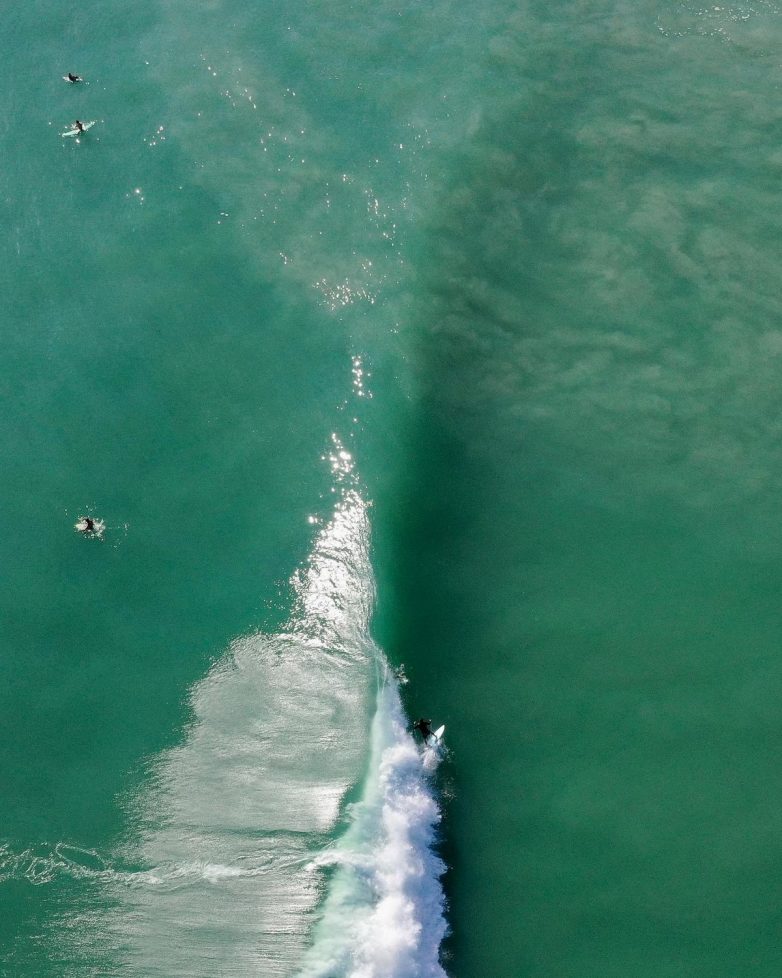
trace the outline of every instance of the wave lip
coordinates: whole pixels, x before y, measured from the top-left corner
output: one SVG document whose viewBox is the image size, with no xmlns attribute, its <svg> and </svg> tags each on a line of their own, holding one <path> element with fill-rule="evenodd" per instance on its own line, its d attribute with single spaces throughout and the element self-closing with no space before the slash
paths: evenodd
<svg viewBox="0 0 782 978">
<path fill-rule="evenodd" d="M 313 867 L 336 866 L 314 941 L 298 978 L 447 978 L 439 960 L 440 946 L 447 930 L 443 892 L 440 879 L 447 867 L 434 851 L 441 814 L 418 749 L 408 731 L 396 684 L 390 680 L 381 687 L 373 725 L 370 770 L 362 798 L 351 809 L 352 823 L 339 844 L 313 862 Z"/>
</svg>

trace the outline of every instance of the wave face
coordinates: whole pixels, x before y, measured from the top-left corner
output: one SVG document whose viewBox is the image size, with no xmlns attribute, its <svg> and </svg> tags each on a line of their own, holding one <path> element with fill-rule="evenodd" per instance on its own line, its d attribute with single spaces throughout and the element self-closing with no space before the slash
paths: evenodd
<svg viewBox="0 0 782 978">
<path fill-rule="evenodd" d="M 445 932 L 440 877 L 445 867 L 432 851 L 439 814 L 419 750 L 408 732 L 396 682 L 368 631 L 374 600 L 366 504 L 357 492 L 345 491 L 329 524 L 318 534 L 308 565 L 293 577 L 296 596 L 290 622 L 280 634 L 256 634 L 239 639 L 192 692 L 194 719 L 182 744 L 155 760 L 145 789 L 127 803 L 135 826 L 132 839 L 112 858 L 68 851 L 4 859 L 10 875 L 29 874 L 31 864 L 40 882 L 64 875 L 86 879 L 99 899 L 59 922 L 62 974 L 84 974 L 87 961 L 102 974 L 265 976 L 441 976 L 439 945 Z M 349 805 L 345 798 L 365 778 L 359 799 Z M 336 462 L 348 466 L 349 455 L 337 445 Z"/>
<path fill-rule="evenodd" d="M 337 975 L 353 978 L 446 978 L 439 960 L 439 947 L 446 931 L 443 896 L 439 880 L 446 867 L 433 851 L 440 814 L 426 778 L 439 759 L 432 750 L 425 751 L 423 759 L 408 734 L 396 684 L 386 681 L 380 689 L 377 711 L 373 722 L 370 772 L 360 802 L 352 809 L 352 824 L 338 844 L 315 861 L 315 866 L 337 866 L 314 944 L 299 978 L 326 978 Z"/>
</svg>

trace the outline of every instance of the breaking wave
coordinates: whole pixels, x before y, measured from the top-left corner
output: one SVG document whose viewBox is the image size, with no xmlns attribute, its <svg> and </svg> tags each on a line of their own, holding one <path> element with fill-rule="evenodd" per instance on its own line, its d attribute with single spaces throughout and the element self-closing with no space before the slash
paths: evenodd
<svg viewBox="0 0 782 978">
<path fill-rule="evenodd" d="M 126 802 L 131 828 L 126 842 L 109 856 L 66 844 L 18 853 L 0 852 L 0 873 L 39 884 L 69 877 L 86 885 L 84 902 L 54 923 L 64 978 L 84 974 L 87 961 L 104 975 L 143 974 L 147 978 L 250 977 L 277 978 L 444 978 L 438 951 L 446 929 L 441 878 L 445 867 L 434 851 L 440 815 L 430 774 L 438 756 L 418 748 L 408 729 L 396 682 L 369 631 L 375 593 L 369 550 L 368 506 L 351 483 L 351 458 L 337 441 L 332 465 L 343 491 L 331 520 L 317 534 L 308 563 L 291 578 L 296 596 L 290 618 L 282 631 L 239 638 L 191 692 L 193 719 L 182 742 L 153 760 L 144 787 Z"/>
<path fill-rule="evenodd" d="M 439 959 L 440 945 L 446 932 L 443 892 L 439 881 L 446 867 L 434 851 L 440 815 L 427 774 L 436 764 L 439 754 L 428 748 L 422 756 L 409 734 L 395 681 L 385 676 L 372 728 L 370 769 L 361 800 L 353 807 L 351 827 L 331 850 L 318 856 L 313 867 L 336 866 L 324 906 L 322 917 L 300 978 L 411 978 L 446 978 Z"/>
</svg>

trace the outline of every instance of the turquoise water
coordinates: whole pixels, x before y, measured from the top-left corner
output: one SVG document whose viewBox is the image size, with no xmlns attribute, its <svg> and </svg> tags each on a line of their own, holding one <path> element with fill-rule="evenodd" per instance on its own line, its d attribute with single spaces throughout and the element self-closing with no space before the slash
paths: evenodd
<svg viewBox="0 0 782 978">
<path fill-rule="evenodd" d="M 2 496 L 6 515 L 0 596 L 0 974 L 22 978 L 99 975 L 402 978 L 779 975 L 775 872 L 782 848 L 779 796 L 780 383 L 778 187 L 781 8 L 775 1 L 726 6 L 586 0 L 571 4 L 253 5 L 217 0 L 205 6 L 28 3 L 5 18 L 3 233 Z M 421 758 L 404 728 L 421 713 L 447 725 L 447 753 Z M 108 522 L 103 541 L 81 539 L 71 527 L 87 511 Z M 76 117 L 98 122 L 79 142 L 59 136 Z M 69 69 L 86 77 L 81 87 L 60 80 Z"/>
</svg>

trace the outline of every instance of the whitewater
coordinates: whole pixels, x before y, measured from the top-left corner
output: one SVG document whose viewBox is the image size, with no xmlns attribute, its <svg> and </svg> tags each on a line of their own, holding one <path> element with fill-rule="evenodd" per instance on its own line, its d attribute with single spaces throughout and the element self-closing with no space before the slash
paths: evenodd
<svg viewBox="0 0 782 978">
<path fill-rule="evenodd" d="M 410 739 L 396 686 L 386 680 L 379 691 L 378 708 L 372 725 L 370 770 L 362 797 L 351 813 L 352 824 L 334 849 L 316 858 L 314 868 L 333 865 L 338 868 L 329 890 L 315 943 L 300 978 L 326 978 L 333 975 L 348 975 L 352 978 L 403 978 L 414 975 L 442 978 L 446 975 L 439 962 L 439 946 L 446 932 L 442 891 L 439 880 L 446 867 L 434 852 L 440 812 L 424 775 L 436 768 L 438 757 L 435 748 L 426 748 L 423 759 Z"/>
</svg>

